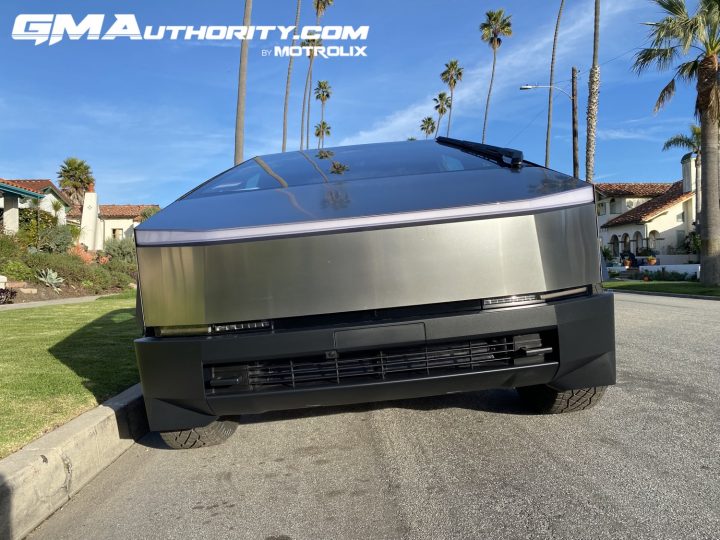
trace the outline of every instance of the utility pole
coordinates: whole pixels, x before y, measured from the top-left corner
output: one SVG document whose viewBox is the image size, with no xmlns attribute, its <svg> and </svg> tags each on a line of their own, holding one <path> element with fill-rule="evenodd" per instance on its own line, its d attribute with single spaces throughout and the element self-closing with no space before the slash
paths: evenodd
<svg viewBox="0 0 720 540">
<path fill-rule="evenodd" d="M 572 69 L 572 87 L 571 91 L 572 111 L 572 134 L 573 156 L 573 176 L 579 179 L 579 160 L 578 137 L 578 102 L 577 79 L 578 72 L 577 68 L 573 66 Z"/>
</svg>

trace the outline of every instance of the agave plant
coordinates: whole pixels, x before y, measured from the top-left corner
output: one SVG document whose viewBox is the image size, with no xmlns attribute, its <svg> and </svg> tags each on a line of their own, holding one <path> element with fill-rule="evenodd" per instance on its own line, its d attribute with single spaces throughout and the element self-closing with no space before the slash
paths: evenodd
<svg viewBox="0 0 720 540">
<path fill-rule="evenodd" d="M 47 268 L 38 273 L 38 280 L 43 283 L 48 287 L 52 288 L 53 291 L 59 294 L 60 292 L 59 286 L 64 282 L 64 278 L 60 277 L 54 270 Z"/>
</svg>

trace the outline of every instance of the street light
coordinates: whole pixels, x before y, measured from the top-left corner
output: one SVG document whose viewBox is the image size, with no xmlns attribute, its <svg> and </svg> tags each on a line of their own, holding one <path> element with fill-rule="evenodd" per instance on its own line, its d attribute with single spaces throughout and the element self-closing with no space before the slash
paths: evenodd
<svg viewBox="0 0 720 540">
<path fill-rule="evenodd" d="M 573 150 L 573 176 L 579 178 L 578 138 L 577 109 L 577 70 L 574 66 L 572 69 L 572 94 L 559 87 L 547 85 L 532 85 L 526 84 L 521 86 L 519 90 L 529 90 L 543 88 L 551 88 L 564 94 L 571 100 L 572 106 L 572 126 L 573 136 L 572 140 Z"/>
</svg>

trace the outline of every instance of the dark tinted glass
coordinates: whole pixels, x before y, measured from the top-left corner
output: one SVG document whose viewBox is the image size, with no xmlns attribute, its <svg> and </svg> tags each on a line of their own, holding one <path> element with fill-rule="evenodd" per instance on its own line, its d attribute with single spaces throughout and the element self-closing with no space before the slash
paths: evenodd
<svg viewBox="0 0 720 540">
<path fill-rule="evenodd" d="M 404 142 L 362 145 L 268 155 L 252 159 L 217 176 L 204 184 L 186 197 L 190 198 L 219 194 L 280 188 L 331 182 L 339 180 L 353 180 L 463 171 L 499 168 L 494 162 L 456 148 L 439 144 L 434 141 L 410 141 Z"/>
</svg>

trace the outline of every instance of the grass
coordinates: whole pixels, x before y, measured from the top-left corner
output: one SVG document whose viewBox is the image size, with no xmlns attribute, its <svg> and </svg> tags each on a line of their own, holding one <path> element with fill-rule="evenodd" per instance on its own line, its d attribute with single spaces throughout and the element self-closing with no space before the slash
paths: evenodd
<svg viewBox="0 0 720 540">
<path fill-rule="evenodd" d="M 708 287 L 696 282 L 670 281 L 651 281 L 647 282 L 631 280 L 633 281 L 611 281 L 602 283 L 606 288 L 618 290 L 633 290 L 637 291 L 700 295 L 709 296 L 720 296 L 720 287 Z"/>
<path fill-rule="evenodd" d="M 132 291 L 86 303 L 38 307 L 0 312 L 0 458 L 7 456 L 44 433 L 64 423 L 137 382 L 138 378 L 132 341 L 138 334 L 134 316 L 134 293 Z"/>
</svg>

